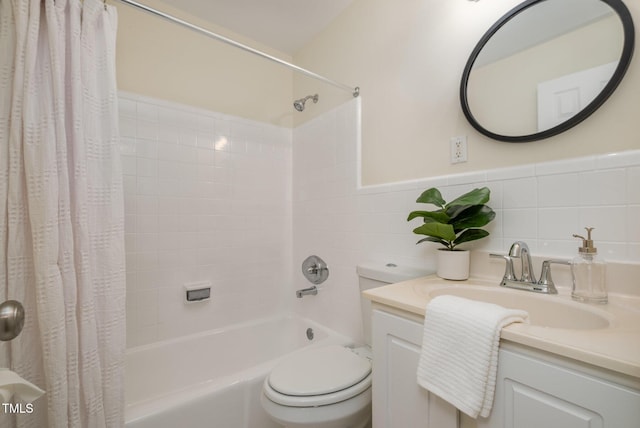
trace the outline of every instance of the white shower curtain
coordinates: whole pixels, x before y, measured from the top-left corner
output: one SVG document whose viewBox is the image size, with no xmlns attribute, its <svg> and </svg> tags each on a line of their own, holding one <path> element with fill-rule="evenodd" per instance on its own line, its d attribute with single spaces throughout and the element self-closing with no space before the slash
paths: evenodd
<svg viewBox="0 0 640 428">
<path fill-rule="evenodd" d="M 125 284 L 122 180 L 118 147 L 117 94 L 115 79 L 115 45 L 117 18 L 115 9 L 96 0 L 0 0 L 0 302 L 8 298 L 23 301 L 27 316 L 24 331 L 14 341 L 0 343 L 0 367 L 9 367 L 28 380 L 46 390 L 46 395 L 33 402 L 33 414 L 9 415 L 0 409 L 0 427 L 122 427 L 124 418 Z"/>
</svg>

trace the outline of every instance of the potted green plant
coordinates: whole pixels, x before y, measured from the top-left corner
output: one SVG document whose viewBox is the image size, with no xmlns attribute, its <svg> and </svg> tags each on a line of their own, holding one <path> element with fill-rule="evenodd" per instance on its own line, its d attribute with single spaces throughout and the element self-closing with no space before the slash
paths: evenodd
<svg viewBox="0 0 640 428">
<path fill-rule="evenodd" d="M 445 247 L 438 250 L 437 275 L 446 279 L 463 280 L 469 277 L 469 251 L 456 248 L 461 244 L 477 240 L 488 236 L 489 232 L 481 228 L 491 222 L 495 217 L 495 213 L 489 206 L 485 205 L 490 199 L 490 189 L 483 187 L 470 191 L 447 203 L 443 198 L 439 190 L 435 188 L 426 189 L 415 202 L 435 205 L 438 209 L 430 211 L 412 211 L 408 217 L 408 221 L 418 217 L 423 218 L 423 224 L 415 228 L 413 233 L 427 236 L 416 243 L 433 242 L 440 244 Z"/>
</svg>

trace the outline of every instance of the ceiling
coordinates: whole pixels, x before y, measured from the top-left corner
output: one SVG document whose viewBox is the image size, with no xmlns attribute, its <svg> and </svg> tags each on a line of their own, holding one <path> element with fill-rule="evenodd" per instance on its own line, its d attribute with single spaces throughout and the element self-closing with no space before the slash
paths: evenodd
<svg viewBox="0 0 640 428">
<path fill-rule="evenodd" d="M 212 23 L 223 27 L 287 54 L 292 55 L 319 33 L 354 0 L 165 0 L 167 4 Z"/>
</svg>

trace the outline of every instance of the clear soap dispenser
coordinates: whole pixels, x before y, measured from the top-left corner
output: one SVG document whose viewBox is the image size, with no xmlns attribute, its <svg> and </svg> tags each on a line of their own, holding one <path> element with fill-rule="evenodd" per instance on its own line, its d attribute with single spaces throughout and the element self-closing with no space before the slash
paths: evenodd
<svg viewBox="0 0 640 428">
<path fill-rule="evenodd" d="M 583 242 L 581 247 L 579 247 L 579 254 L 572 260 L 571 269 L 573 279 L 572 298 L 577 301 L 604 304 L 608 302 L 608 297 L 605 282 L 606 263 L 597 255 L 597 251 L 591 238 L 591 233 L 594 228 L 587 228 L 587 238 L 574 233 L 573 237 L 580 238 Z"/>
</svg>

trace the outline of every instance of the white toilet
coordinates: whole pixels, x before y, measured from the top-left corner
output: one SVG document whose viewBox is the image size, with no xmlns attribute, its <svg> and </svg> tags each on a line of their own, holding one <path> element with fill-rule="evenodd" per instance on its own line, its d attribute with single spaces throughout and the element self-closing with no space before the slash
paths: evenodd
<svg viewBox="0 0 640 428">
<path fill-rule="evenodd" d="M 265 380 L 261 400 L 263 408 L 272 419 L 287 428 L 363 428 L 371 426 L 371 351 L 369 347 L 371 343 L 371 306 L 367 299 L 361 297 L 365 341 L 367 346 L 356 348 L 334 345 L 313 348 L 292 354 L 282 359 Z M 392 264 L 364 263 L 357 267 L 361 291 L 430 274 L 431 272 L 419 269 L 396 266 Z"/>
</svg>

